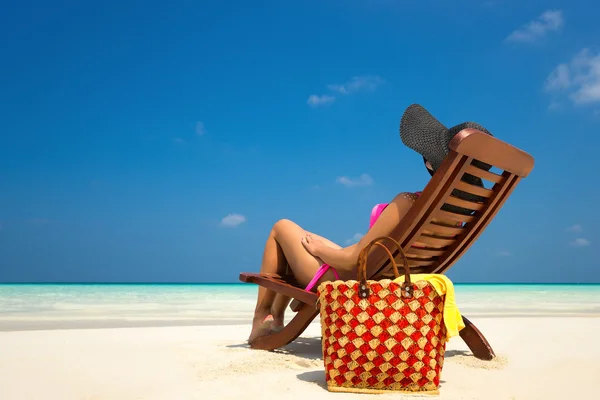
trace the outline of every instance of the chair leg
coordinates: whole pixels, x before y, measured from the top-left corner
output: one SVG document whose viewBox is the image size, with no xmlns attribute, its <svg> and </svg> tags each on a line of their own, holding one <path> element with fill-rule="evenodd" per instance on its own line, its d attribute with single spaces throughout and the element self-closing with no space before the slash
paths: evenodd
<svg viewBox="0 0 600 400">
<path fill-rule="evenodd" d="M 319 313 L 319 310 L 313 305 L 305 304 L 296 314 L 292 320 L 279 332 L 274 332 L 268 335 L 258 337 L 251 342 L 249 346 L 253 349 L 268 350 L 273 350 L 284 346 L 290 343 L 300 336 L 302 333 Z"/>
<path fill-rule="evenodd" d="M 476 358 L 483 360 L 491 360 L 496 356 L 492 348 L 484 336 L 472 322 L 463 316 L 463 320 L 465 324 L 465 328 L 460 331 L 460 335 Z"/>
</svg>

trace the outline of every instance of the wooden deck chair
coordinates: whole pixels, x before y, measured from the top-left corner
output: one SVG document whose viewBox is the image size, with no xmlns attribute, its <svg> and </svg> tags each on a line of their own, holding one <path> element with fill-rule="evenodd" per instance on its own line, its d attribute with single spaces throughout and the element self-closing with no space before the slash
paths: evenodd
<svg viewBox="0 0 600 400">
<path fill-rule="evenodd" d="M 473 129 L 464 129 L 451 140 L 449 153 L 414 204 L 390 235 L 400 243 L 409 260 L 412 273 L 446 273 L 476 240 L 500 209 L 521 179 L 527 176 L 533 168 L 534 160 L 529 154 L 498 139 Z M 271 350 L 287 345 L 298 337 L 319 313 L 316 307 L 317 295 L 300 287 L 292 276 L 283 276 L 249 273 L 241 273 L 239 279 L 243 282 L 257 284 L 294 299 L 289 307 L 297 314 L 281 331 L 257 338 L 252 343 L 251 348 Z M 464 316 L 465 327 L 460 334 L 476 358 L 487 360 L 494 358 L 494 351 L 480 331 Z M 382 279 L 390 276 L 389 261 L 383 250 L 376 248 L 368 255 L 368 279 Z M 472 185 L 460 180 L 465 173 L 480 177 L 488 188 Z M 456 190 L 479 196 L 484 201 L 478 202 L 466 201 L 452 194 Z M 488 164 L 502 171 L 499 175 L 471 164 L 475 160 Z M 471 210 L 470 215 L 458 214 L 447 210 L 458 208 Z M 455 225 L 441 224 L 438 220 L 460 222 Z M 397 249 L 393 256 L 398 257 Z M 398 258 L 399 266 L 403 262 Z"/>
</svg>

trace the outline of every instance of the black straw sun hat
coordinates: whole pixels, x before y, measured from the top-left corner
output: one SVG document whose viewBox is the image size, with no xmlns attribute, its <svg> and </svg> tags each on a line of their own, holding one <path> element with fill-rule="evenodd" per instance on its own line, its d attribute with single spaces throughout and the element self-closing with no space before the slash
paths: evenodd
<svg viewBox="0 0 600 400">
<path fill-rule="evenodd" d="M 449 153 L 449 145 L 453 137 L 462 130 L 468 128 L 476 129 L 493 136 L 486 128 L 474 122 L 464 122 L 448 129 L 425 109 L 421 105 L 413 104 L 406 109 L 401 119 L 400 126 L 400 134 L 402 142 L 408 147 L 420 154 L 425 162 L 429 161 L 433 169 L 427 168 L 432 176 Z M 454 190 L 452 195 L 468 201 L 483 202 L 485 198 L 458 190 Z M 462 180 L 467 183 L 483 187 L 483 183 L 480 178 L 469 174 L 464 174 Z M 452 212 L 466 213 L 471 214 L 472 212 L 463 208 L 446 205 L 443 208 L 452 208 Z M 488 171 L 492 166 L 474 159 L 473 165 Z"/>
</svg>

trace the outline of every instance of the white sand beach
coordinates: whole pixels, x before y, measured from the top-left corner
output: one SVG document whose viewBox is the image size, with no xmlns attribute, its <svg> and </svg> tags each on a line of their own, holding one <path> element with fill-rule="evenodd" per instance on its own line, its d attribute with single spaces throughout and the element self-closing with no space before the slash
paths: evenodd
<svg viewBox="0 0 600 400">
<path fill-rule="evenodd" d="M 327 391 L 321 352 L 319 319 L 315 320 L 298 340 L 275 352 L 251 350 L 246 343 L 257 290 L 255 285 L 0 285 L 0 400 L 179 400 L 288 398 L 295 399 L 409 398 L 414 396 L 331 393 Z M 452 339 L 448 344 L 439 399 L 598 399 L 600 390 L 595 387 L 600 373 L 600 347 L 595 340 L 600 328 L 600 286 L 457 285 L 456 294 L 460 310 L 485 334 L 499 358 L 490 362 L 475 359 L 459 336 Z"/>
<path fill-rule="evenodd" d="M 360 398 L 357 394 L 329 393 L 326 388 L 321 356 L 319 324 L 313 323 L 300 339 L 285 348 L 274 352 L 252 350 L 243 342 L 249 331 L 249 325 L 193 326 L 92 329 L 67 329 L 0 332 L 0 400 L 24 400 L 28 399 L 63 400 L 137 399 L 152 400 L 174 399 L 181 400 L 260 398 L 331 399 Z M 474 321 L 487 336 L 499 356 L 497 360 L 486 362 L 473 358 L 460 338 L 454 338 L 449 342 L 439 399 L 598 399 L 596 384 L 600 373 L 600 348 L 595 339 L 600 329 L 600 317 L 538 317 L 533 318 L 481 318 Z M 400 398 L 399 394 L 382 395 L 359 395 L 365 398 Z"/>
</svg>

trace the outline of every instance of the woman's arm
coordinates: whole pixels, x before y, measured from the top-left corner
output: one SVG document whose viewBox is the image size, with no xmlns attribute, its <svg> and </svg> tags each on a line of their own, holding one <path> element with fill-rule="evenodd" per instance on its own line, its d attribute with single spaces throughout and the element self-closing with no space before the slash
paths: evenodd
<svg viewBox="0 0 600 400">
<path fill-rule="evenodd" d="M 307 251 L 324 263 L 328 264 L 337 269 L 351 271 L 357 264 L 354 256 L 356 244 L 345 248 L 344 248 L 317 235 L 306 232 L 308 234 L 300 240 Z"/>
<path fill-rule="evenodd" d="M 411 193 L 400 193 L 394 198 L 382 212 L 373 225 L 353 248 L 353 254 L 349 256 L 351 260 L 353 257 L 356 261 L 361 250 L 368 245 L 371 241 L 380 236 L 389 236 L 405 216 L 416 200 L 416 196 Z M 370 276 L 376 271 L 370 270 L 373 268 L 367 268 L 367 275 Z"/>
<path fill-rule="evenodd" d="M 315 251 L 315 256 L 319 258 L 325 263 L 330 265 L 337 269 L 348 271 L 353 270 L 357 265 L 357 259 L 354 257 L 356 244 L 345 248 L 340 248 L 338 249 L 327 246 L 319 246 Z"/>
</svg>

